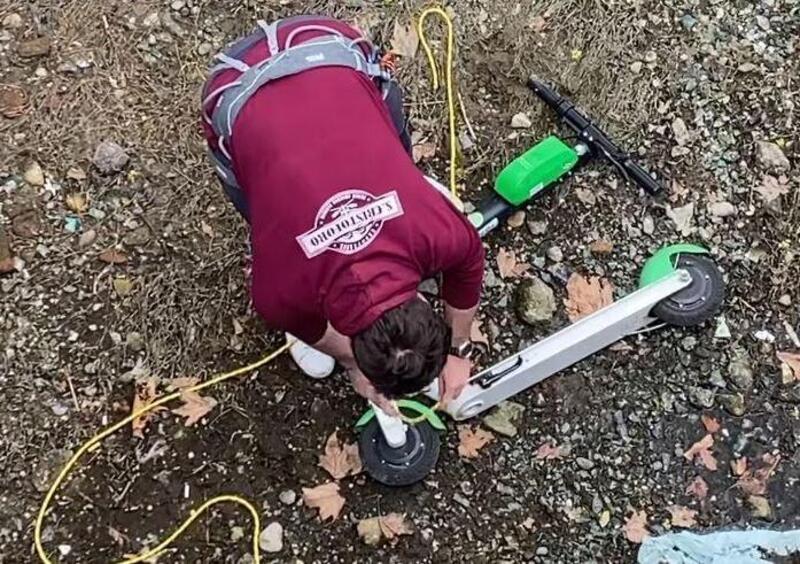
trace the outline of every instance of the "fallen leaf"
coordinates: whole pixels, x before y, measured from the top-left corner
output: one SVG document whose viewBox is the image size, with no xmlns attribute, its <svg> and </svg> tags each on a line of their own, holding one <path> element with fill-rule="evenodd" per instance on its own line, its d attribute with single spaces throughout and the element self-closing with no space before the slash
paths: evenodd
<svg viewBox="0 0 800 564">
<path fill-rule="evenodd" d="M 10 247 L 10 244 L 4 226 L 0 223 L 0 274 L 13 272 L 15 270 L 14 257 Z"/>
<path fill-rule="evenodd" d="M 470 341 L 476 343 L 480 343 L 488 346 L 489 342 L 487 336 L 483 332 L 481 327 L 482 323 L 479 319 L 475 318 L 472 322 L 470 329 Z"/>
<path fill-rule="evenodd" d="M 713 434 L 720 430 L 720 425 L 717 419 L 709 415 L 703 414 L 701 417 L 702 422 L 707 432 Z"/>
<path fill-rule="evenodd" d="M 765 454 L 762 458 L 763 464 L 757 469 L 752 467 L 746 470 L 741 476 L 737 482 L 737 486 L 745 493 L 751 495 L 763 495 L 767 490 L 767 483 L 777 466 L 780 460 L 780 456 L 773 456 L 769 454 Z"/>
<path fill-rule="evenodd" d="M 589 189 L 580 188 L 576 188 L 575 192 L 577 199 L 588 206 L 594 206 L 597 202 L 597 197 L 594 191 Z"/>
<path fill-rule="evenodd" d="M 639 544 L 651 536 L 650 535 L 647 529 L 647 513 L 642 509 L 641 511 L 634 511 L 624 524 L 622 528 L 626 538 L 631 542 Z"/>
<path fill-rule="evenodd" d="M 359 520 L 356 527 L 358 535 L 367 546 L 375 546 L 379 544 L 382 538 L 382 534 L 378 516 Z"/>
<path fill-rule="evenodd" d="M 76 213 L 81 214 L 88 210 L 88 200 L 85 194 L 77 192 L 68 194 L 65 199 L 67 207 L 72 211 Z"/>
<path fill-rule="evenodd" d="M 339 485 L 335 482 L 327 482 L 313 488 L 302 488 L 303 494 L 303 500 L 306 506 L 310 508 L 315 508 L 319 510 L 319 516 L 322 521 L 329 519 L 335 521 L 338 517 L 345 503 L 345 499 L 339 494 Z"/>
<path fill-rule="evenodd" d="M 526 263 L 518 263 L 515 253 L 501 248 L 497 255 L 497 263 L 499 273 L 502 279 L 511 278 L 515 278 L 520 276 L 526 272 L 531 266 Z"/>
<path fill-rule="evenodd" d="M 156 388 L 158 383 L 158 379 L 154 377 L 147 377 L 134 382 L 134 395 L 131 413 L 136 413 L 153 402 L 156 398 Z M 147 412 L 135 418 L 132 422 L 132 436 L 144 439 L 144 430 L 148 422 L 157 411 L 164 408 L 158 408 Z"/>
<path fill-rule="evenodd" d="M 391 51 L 396 54 L 405 57 L 411 58 L 415 56 L 419 46 L 419 37 L 415 26 L 413 22 L 405 25 L 398 21 L 394 21 L 393 35 L 391 41 Z"/>
<path fill-rule="evenodd" d="M 186 389 L 181 391 L 180 399 L 185 403 L 180 407 L 171 410 L 177 415 L 181 417 L 185 417 L 184 425 L 188 427 L 192 426 L 198 422 L 214 408 L 218 404 L 217 400 L 209 396 L 200 396 L 197 392 Z"/>
<path fill-rule="evenodd" d="M 666 214 L 675 224 L 677 231 L 686 237 L 692 233 L 692 223 L 694 211 L 694 203 L 690 203 L 682 207 L 674 208 L 667 206 L 666 210 Z"/>
<path fill-rule="evenodd" d="M 671 522 L 674 527 L 686 528 L 690 528 L 697 525 L 696 520 L 697 511 L 678 505 L 673 505 L 667 508 L 671 515 Z"/>
<path fill-rule="evenodd" d="M 339 480 L 349 475 L 355 475 L 361 472 L 362 468 L 362 464 L 359 456 L 358 447 L 355 443 L 342 445 L 339 441 L 336 430 L 328 438 L 326 442 L 324 454 L 319 456 L 319 465 L 329 473 L 334 480 Z"/>
<path fill-rule="evenodd" d="M 72 167 L 67 170 L 66 175 L 68 179 L 76 180 L 81 181 L 79 180 L 84 180 L 88 177 L 86 173 L 81 167 Z"/>
<path fill-rule="evenodd" d="M 746 499 L 753 509 L 753 516 L 759 518 L 770 519 L 772 515 L 772 510 L 768 499 L 760 495 L 751 495 Z"/>
<path fill-rule="evenodd" d="M 702 477 L 698 476 L 687 486 L 685 492 L 687 495 L 691 495 L 697 499 L 700 500 L 704 499 L 708 493 L 708 486 L 705 480 Z"/>
<path fill-rule="evenodd" d="M 525 223 L 526 215 L 523 209 L 515 212 L 506 220 L 506 224 L 510 227 L 516 229 L 521 227 Z"/>
<path fill-rule="evenodd" d="M 192 387 L 196 385 L 200 382 L 200 378 L 191 376 L 193 377 L 180 377 L 171 379 L 168 384 L 168 390 L 173 391 Z"/>
<path fill-rule="evenodd" d="M 759 185 L 754 188 L 759 193 L 765 203 L 769 204 L 781 196 L 787 194 L 789 190 L 788 182 L 781 182 L 780 179 L 770 175 L 765 175 Z"/>
<path fill-rule="evenodd" d="M 687 460 L 691 461 L 696 457 L 700 459 L 702 464 L 709 470 L 714 471 L 717 469 L 717 462 L 710 450 L 714 443 L 713 436 L 709 433 L 700 440 L 693 444 L 690 448 L 685 451 L 683 455 Z"/>
<path fill-rule="evenodd" d="M 742 457 L 731 461 L 730 464 L 732 473 L 736 476 L 742 476 L 747 470 L 747 457 Z"/>
<path fill-rule="evenodd" d="M 795 380 L 800 381 L 800 353 L 781 352 L 777 352 L 777 356 L 781 363 L 781 367 L 783 376 L 783 383 L 788 384 Z"/>
<path fill-rule="evenodd" d="M 479 455 L 479 450 L 494 440 L 494 435 L 486 430 L 479 428 L 474 429 L 465 425 L 459 427 L 459 440 L 458 451 L 459 455 L 465 458 L 477 458 Z"/>
<path fill-rule="evenodd" d="M 405 514 L 401 514 L 393 512 L 378 518 L 381 532 L 389 541 L 399 536 L 413 534 L 413 528 L 406 518 Z"/>
<path fill-rule="evenodd" d="M 434 157 L 436 153 L 436 144 L 432 142 L 426 142 L 422 143 L 416 144 L 412 147 L 412 156 L 414 163 L 418 163 L 422 160 L 426 160 Z"/>
<path fill-rule="evenodd" d="M 592 242 L 589 246 L 590 251 L 595 254 L 607 254 L 613 252 L 613 243 L 602 239 L 599 239 Z"/>
<path fill-rule="evenodd" d="M 128 296 L 132 292 L 133 288 L 133 284 L 131 280 L 126 277 L 115 277 L 112 282 L 114 290 L 118 296 L 123 297 Z"/>
<path fill-rule="evenodd" d="M 98 255 L 99 260 L 108 264 L 123 264 L 128 261 L 128 257 L 122 252 L 113 248 L 109 248 Z"/>
<path fill-rule="evenodd" d="M 544 460 L 550 460 L 561 459 L 567 454 L 567 450 L 562 447 L 549 442 L 548 442 L 541 445 L 537 450 L 535 455 L 537 459 Z"/>
<path fill-rule="evenodd" d="M 570 321 L 574 322 L 612 303 L 613 299 L 613 286 L 608 280 L 594 276 L 588 279 L 577 273 L 573 273 L 570 277 L 567 284 L 568 298 L 564 301 Z"/>
<path fill-rule="evenodd" d="M 11 119 L 22 116 L 29 108 L 28 97 L 24 90 L 19 86 L 7 84 L 0 84 L 0 114 L 7 118 Z"/>
</svg>

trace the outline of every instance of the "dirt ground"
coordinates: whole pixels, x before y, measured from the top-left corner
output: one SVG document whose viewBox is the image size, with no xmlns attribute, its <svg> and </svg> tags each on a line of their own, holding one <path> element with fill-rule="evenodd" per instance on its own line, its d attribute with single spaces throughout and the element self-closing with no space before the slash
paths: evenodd
<svg viewBox="0 0 800 564">
<path fill-rule="evenodd" d="M 748 527 L 791 528 L 800 522 L 800 384 L 775 353 L 800 351 L 798 128 L 800 6 L 788 0 L 532 1 L 456 0 L 450 4 L 457 32 L 457 84 L 472 131 L 460 116 L 459 134 L 470 137 L 459 174 L 466 200 L 479 201 L 504 163 L 559 126 L 523 85 L 529 73 L 551 80 L 666 180 L 668 195 L 656 201 L 639 193 L 604 164 L 591 165 L 527 210 L 527 226 L 501 230 L 490 237 L 485 305 L 479 313 L 497 358 L 564 325 L 565 278 L 575 270 L 611 279 L 617 298 L 634 289 L 640 266 L 650 253 L 668 241 L 691 240 L 710 247 L 729 285 L 722 316 L 698 328 L 660 330 L 625 339 L 628 346 L 600 353 L 514 399 L 526 408 L 516 438 L 499 437 L 473 461 L 458 457 L 456 424 L 449 421 L 437 470 L 422 484 L 395 491 L 361 476 L 341 481 L 346 504 L 339 520 L 325 524 L 299 500 L 302 489 L 327 480 L 317 461 L 326 437 L 334 430 L 353 441 L 352 425 L 365 407 L 341 377 L 309 382 L 284 357 L 256 373 L 208 392 L 220 403 L 199 425 L 187 428 L 171 413 L 159 413 L 141 440 L 122 430 L 89 456 L 58 496 L 45 522 L 45 545 L 55 562 L 108 562 L 155 544 L 201 501 L 221 493 L 239 493 L 256 502 L 265 523 L 280 521 L 284 530 L 282 551 L 268 556 L 277 561 L 593 562 L 634 560 L 637 548 L 622 530 L 632 512 L 645 510 L 653 536 L 675 529 L 668 508 L 677 504 L 697 511 L 692 531 Z M 388 45 L 395 21 L 408 25 L 423 2 L 192 0 L 162 1 L 0 0 L 0 76 L 6 117 L 0 118 L 0 223 L 11 247 L 13 267 L 0 280 L 0 562 L 32 562 L 32 526 L 41 498 L 64 459 L 100 428 L 129 413 L 135 378 L 205 377 L 250 362 L 278 346 L 278 336 L 265 331 L 248 305 L 246 230 L 214 180 L 198 130 L 198 95 L 212 53 L 253 28 L 256 19 L 319 12 L 353 20 Z M 249 524 L 245 513 L 226 507 L 202 518 L 161 561 L 249 562 Z M 445 180 L 447 147 L 443 93 L 430 91 L 424 56 L 400 61 L 399 79 L 407 92 L 407 109 L 416 141 L 436 143 L 436 155 L 419 166 Z M 560 307 L 551 322 L 529 328 L 515 319 L 513 296 L 518 279 L 499 279 L 494 257 L 501 248 L 515 251 L 554 291 Z M 393 511 L 406 513 L 416 532 L 378 547 L 365 546 L 356 533 L 357 520 Z M 755 469 L 767 455 L 779 461 L 756 505 L 738 483 L 732 464 L 746 457 Z M 712 450 L 719 466 L 713 471 L 681 455 L 704 435 L 702 413 L 720 422 Z M 129 160 L 115 172 L 101 173 L 91 159 L 102 141 L 119 143 Z M 545 442 L 564 446 L 562 456 L 546 461 L 535 455 Z M 703 500 L 686 492 L 698 475 L 709 485 Z M 76 193 L 88 196 L 87 209 L 71 210 L 66 197 Z M 614 243 L 610 253 L 591 253 L 589 244 L 599 239 Z M 512 115 L 526 112 L 533 126 L 512 129 Z M 98 258 L 111 247 L 125 256 L 111 261 Z M 289 489 L 298 496 L 290 505 L 278 499 Z M 32 161 L 44 170 L 44 183 L 31 171 Z"/>
</svg>

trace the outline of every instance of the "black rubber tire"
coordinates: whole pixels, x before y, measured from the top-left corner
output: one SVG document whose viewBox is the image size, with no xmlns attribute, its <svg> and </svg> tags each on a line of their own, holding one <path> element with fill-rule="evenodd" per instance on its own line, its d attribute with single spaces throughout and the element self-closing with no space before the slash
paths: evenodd
<svg viewBox="0 0 800 564">
<path fill-rule="evenodd" d="M 399 487 L 412 485 L 424 479 L 436 465 L 440 450 L 440 440 L 439 433 L 426 421 L 407 426 L 407 442 L 405 446 L 395 450 L 387 444 L 377 421 L 374 417 L 360 432 L 359 447 L 362 463 L 367 474 L 376 481 L 387 486 Z"/>
<path fill-rule="evenodd" d="M 689 286 L 658 303 L 652 310 L 653 315 L 668 324 L 678 326 L 690 326 L 697 325 L 713 317 L 718 311 L 725 297 L 725 286 L 721 273 L 712 260 L 702 255 L 687 254 L 679 256 L 676 267 L 684 269 L 690 273 L 692 281 Z"/>
</svg>

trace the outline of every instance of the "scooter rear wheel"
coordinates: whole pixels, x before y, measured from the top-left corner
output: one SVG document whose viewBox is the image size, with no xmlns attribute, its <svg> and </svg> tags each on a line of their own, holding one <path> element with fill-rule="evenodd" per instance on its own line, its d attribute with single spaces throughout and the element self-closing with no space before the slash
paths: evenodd
<svg viewBox="0 0 800 564">
<path fill-rule="evenodd" d="M 440 453 L 440 438 L 438 432 L 426 421 L 407 426 L 405 444 L 398 448 L 393 448 L 387 442 L 375 417 L 361 430 L 359 441 L 359 449 L 363 465 L 368 475 L 378 482 L 390 486 L 407 486 L 423 480 L 435 466 Z"/>
<path fill-rule="evenodd" d="M 691 276 L 692 280 L 689 286 L 661 301 L 653 308 L 652 313 L 661 320 L 671 325 L 682 326 L 690 326 L 699 324 L 713 317 L 719 309 L 724 299 L 725 293 L 725 286 L 720 271 L 710 259 L 702 255 L 687 254 L 679 256 L 676 267 L 687 271 Z"/>
</svg>

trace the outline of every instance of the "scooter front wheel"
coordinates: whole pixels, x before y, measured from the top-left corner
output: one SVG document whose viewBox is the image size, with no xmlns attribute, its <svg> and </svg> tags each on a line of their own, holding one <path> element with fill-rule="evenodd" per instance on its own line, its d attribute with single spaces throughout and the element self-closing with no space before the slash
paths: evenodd
<svg viewBox="0 0 800 564">
<path fill-rule="evenodd" d="M 693 254 L 683 254 L 678 257 L 676 267 L 685 270 L 691 275 L 692 281 L 687 287 L 661 301 L 653 308 L 652 313 L 661 320 L 671 325 L 682 326 L 690 326 L 699 324 L 713 317 L 719 309 L 724 299 L 725 293 L 725 285 L 721 274 L 714 262 L 705 256 Z"/>
<path fill-rule="evenodd" d="M 394 449 L 387 442 L 375 417 L 361 430 L 359 438 L 359 450 L 364 468 L 368 475 L 378 482 L 390 486 L 407 486 L 423 480 L 435 466 L 440 452 L 440 434 L 426 421 L 407 425 L 405 445 Z"/>
</svg>

